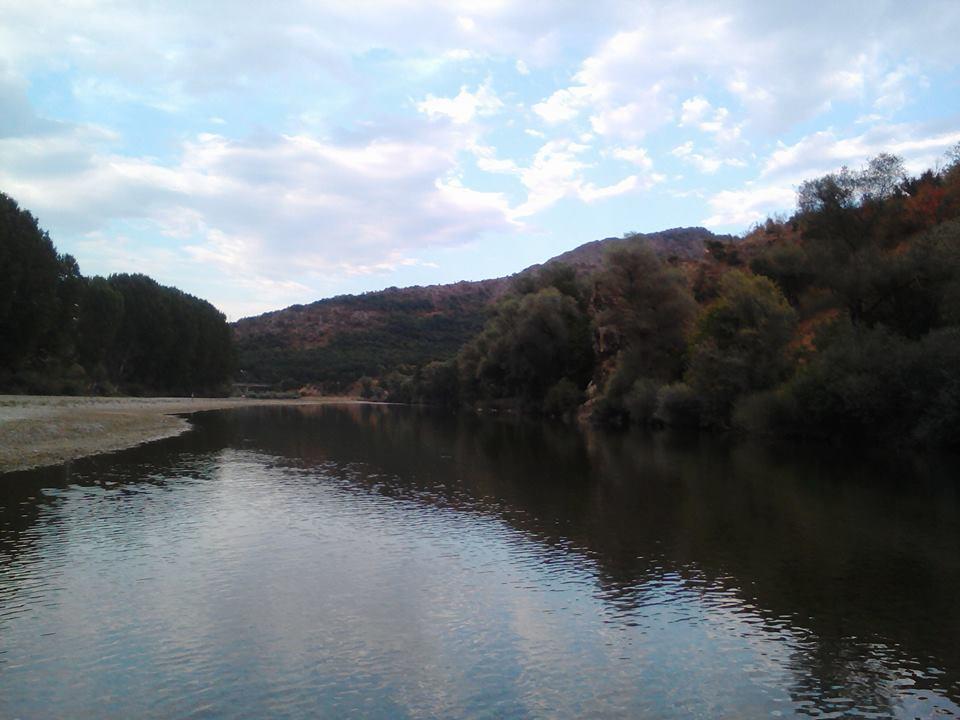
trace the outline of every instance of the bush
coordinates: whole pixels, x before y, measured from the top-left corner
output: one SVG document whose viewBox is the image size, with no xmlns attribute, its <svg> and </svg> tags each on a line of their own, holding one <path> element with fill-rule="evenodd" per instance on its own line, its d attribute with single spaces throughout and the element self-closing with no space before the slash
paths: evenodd
<svg viewBox="0 0 960 720">
<path fill-rule="evenodd" d="M 777 286 L 768 278 L 731 270 L 722 278 L 720 294 L 701 313 L 691 345 L 690 362 L 686 380 L 704 400 L 703 415 L 709 424 L 724 426 L 729 421 L 734 403 L 743 395 L 774 387 L 786 377 L 793 367 L 786 351 L 794 330 L 796 315 Z"/>
<path fill-rule="evenodd" d="M 682 428 L 697 428 L 701 426 L 703 405 L 701 398 L 694 390 L 684 383 L 674 383 L 663 387 L 657 393 L 657 409 L 655 415 L 656 419 L 668 426 Z"/>
<path fill-rule="evenodd" d="M 374 390 L 373 379 L 368 376 L 365 376 L 359 379 L 360 389 L 360 396 L 365 399 L 371 399 L 374 395 Z"/>
<path fill-rule="evenodd" d="M 733 412 L 733 425 L 738 429 L 752 433 L 763 434 L 777 433 L 790 435 L 799 432 L 800 428 L 796 399 L 786 388 L 777 390 L 765 391 L 743 397 L 735 404 Z"/>
<path fill-rule="evenodd" d="M 629 415 L 630 422 L 641 425 L 649 425 L 654 424 L 658 405 L 658 394 L 660 386 L 657 382 L 648 378 L 640 378 L 634 382 L 628 393 L 624 397 L 623 404 L 624 408 Z"/>
<path fill-rule="evenodd" d="M 919 419 L 913 429 L 913 439 L 923 444 L 952 447 L 960 447 L 960 328 L 953 327 L 931 333 L 920 344 L 914 375 L 925 380 L 925 392 L 917 399 Z"/>
<path fill-rule="evenodd" d="M 584 400 L 584 394 L 570 379 L 563 378 L 548 390 L 543 405 L 543 412 L 547 415 L 558 417 L 568 417 L 573 415 Z"/>
</svg>

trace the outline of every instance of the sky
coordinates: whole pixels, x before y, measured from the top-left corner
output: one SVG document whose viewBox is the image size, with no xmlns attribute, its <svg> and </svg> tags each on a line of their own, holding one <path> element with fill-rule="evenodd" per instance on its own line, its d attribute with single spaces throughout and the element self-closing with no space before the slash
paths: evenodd
<svg viewBox="0 0 960 720">
<path fill-rule="evenodd" d="M 309 2 L 62 0 L 0 0 L 0 189 L 37 217 L 60 251 L 74 254 L 86 276 L 139 271 L 212 302 L 232 319 L 339 294 L 503 276 L 592 240 L 684 225 L 739 235 L 771 214 L 792 212 L 798 183 L 885 152 L 901 155 L 912 173 L 935 166 L 960 139 L 960 1 L 902 2 L 701 2 L 473 0 L 326 0 Z"/>
</svg>

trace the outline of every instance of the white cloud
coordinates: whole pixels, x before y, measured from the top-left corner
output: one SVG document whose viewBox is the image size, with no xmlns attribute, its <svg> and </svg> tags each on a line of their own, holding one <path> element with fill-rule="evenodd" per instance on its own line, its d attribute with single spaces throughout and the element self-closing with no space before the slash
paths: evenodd
<svg viewBox="0 0 960 720">
<path fill-rule="evenodd" d="M 578 194 L 581 199 L 588 203 L 624 194 L 635 190 L 639 184 L 639 178 L 635 175 L 631 175 L 612 185 L 602 187 L 598 187 L 591 183 L 586 183 L 578 188 Z"/>
<path fill-rule="evenodd" d="M 519 180 L 527 190 L 527 200 L 514 210 L 514 217 L 525 217 L 541 211 L 570 195 L 575 195 L 580 182 L 581 173 L 588 166 L 577 157 L 589 148 L 566 140 L 548 142 L 541 147 L 528 167 L 518 169 Z"/>
<path fill-rule="evenodd" d="M 765 161 L 762 177 L 792 178 L 798 182 L 805 178 L 813 177 L 837 170 L 841 165 L 858 166 L 882 151 L 904 156 L 908 169 L 917 172 L 933 166 L 948 148 L 960 141 L 960 130 L 940 130 L 915 124 L 897 124 L 874 127 L 859 135 L 841 138 L 834 130 L 819 131 L 804 137 L 792 145 L 781 144 Z"/>
<path fill-rule="evenodd" d="M 838 102 L 876 101 L 878 108 L 898 108 L 908 100 L 904 89 L 919 76 L 915 61 L 903 65 L 900 56 L 924 57 L 927 63 L 956 64 L 948 55 L 950 33 L 960 29 L 960 8 L 926 3 L 911 8 L 879 3 L 855 8 L 841 3 L 811 14 L 799 3 L 781 3 L 767 7 L 732 1 L 699 6 L 639 4 L 632 29 L 613 34 L 583 61 L 568 86 L 555 91 L 539 107 L 552 122 L 570 122 L 588 108 L 596 132 L 622 136 L 648 133 L 678 112 L 682 126 L 696 126 L 725 143 L 739 139 L 748 116 L 755 127 L 774 134 L 823 112 Z M 702 91 L 723 87 L 737 99 L 737 107 L 713 109 Z"/>
<path fill-rule="evenodd" d="M 795 203 L 795 189 L 789 186 L 771 185 L 772 186 L 752 187 L 736 191 L 724 191 L 709 197 L 708 204 L 713 214 L 702 221 L 706 227 L 728 226 L 744 227 L 767 218 L 771 213 L 793 207 Z"/>
<path fill-rule="evenodd" d="M 544 210 L 566 198 L 575 198 L 586 203 L 590 203 L 631 192 L 647 189 L 664 180 L 664 176 L 648 172 L 643 175 L 630 175 L 609 185 L 599 186 L 586 180 L 584 173 L 593 166 L 581 158 L 589 150 L 589 146 L 567 140 L 556 140 L 545 143 L 538 151 L 529 165 L 525 167 L 513 166 L 512 172 L 517 175 L 527 192 L 527 199 L 512 211 L 512 216 L 516 218 L 528 217 Z M 642 162 L 639 147 L 625 151 L 647 170 L 651 167 Z"/>
<path fill-rule="evenodd" d="M 247 1 L 146 5 L 123 0 L 0 2 L 0 187 L 74 238 L 119 232 L 111 225 L 136 223 L 168 238 L 179 260 L 215 262 L 228 273 L 249 273 L 264 292 L 299 292 L 279 284 L 294 262 L 326 275 L 363 274 L 413 266 L 422 247 L 469 242 L 489 232 L 512 232 L 518 221 L 562 202 L 595 203 L 661 183 L 651 158 L 668 153 L 679 124 L 690 141 L 673 150 L 698 190 L 670 183 L 674 194 L 714 193 L 710 219 L 752 218 L 808 177 L 886 150 L 904 154 L 911 168 L 933 161 L 954 139 L 956 125 L 896 125 L 893 117 L 913 103 L 918 116 L 927 85 L 937 88 L 928 112 L 947 117 L 958 108 L 949 91 L 956 78 L 960 3 L 828 3 L 811 14 L 808 2 L 729 0 L 668 4 L 652 2 L 532 3 L 515 0 L 425 0 L 415 3 L 293 0 L 273 7 Z M 787 141 L 764 158 L 755 184 L 717 195 L 719 171 L 755 158 L 749 148 L 769 148 L 779 137 Z M 482 179 L 486 193 L 470 188 L 475 169 L 491 174 Z M 57 110 L 57 118 L 40 117 L 29 100 Z M 528 136 L 539 140 L 535 155 L 520 155 Z M 157 252 L 152 263 L 175 262 Z M 120 136 L 110 125 L 137 130 Z"/>
<path fill-rule="evenodd" d="M 745 226 L 763 219 L 773 212 L 791 211 L 795 208 L 797 187 L 805 180 L 838 170 L 843 165 L 858 167 L 880 152 L 888 152 L 903 156 L 908 172 L 917 173 L 934 166 L 947 150 L 960 141 L 960 130 L 945 130 L 914 124 L 901 124 L 875 127 L 860 135 L 843 138 L 831 130 L 813 133 L 790 145 L 780 145 L 765 161 L 760 182 L 748 183 L 743 189 L 715 193 L 707 200 L 713 215 L 704 220 L 706 226 Z M 674 150 L 674 154 L 687 158 L 692 157 L 692 143 L 687 143 Z"/>
<path fill-rule="evenodd" d="M 67 135 L 0 140 L 0 155 L 6 159 L 0 173 L 0 185 L 39 215 L 47 226 L 67 236 L 109 231 L 110 222 L 136 220 L 142 228 L 168 238 L 182 258 L 215 265 L 238 282 L 255 281 L 261 288 L 291 280 L 304 284 L 305 278 L 387 266 L 424 248 L 468 243 L 487 231 L 511 232 L 515 227 L 504 195 L 465 188 L 454 176 L 459 137 L 430 130 L 430 141 L 378 139 L 356 144 L 335 144 L 305 135 L 273 135 L 242 142 L 207 133 L 183 145 L 178 161 L 166 166 L 153 159 L 121 156 L 89 146 L 79 130 Z M 72 164 L 54 160 L 66 152 L 77 156 Z"/>
<path fill-rule="evenodd" d="M 743 123 L 737 124 L 731 124 L 730 117 L 730 111 L 726 108 L 722 107 L 717 109 L 710 118 L 699 123 L 698 126 L 702 131 L 713 135 L 716 142 L 720 144 L 727 145 L 731 144 L 740 139 L 743 126 Z"/>
<path fill-rule="evenodd" d="M 878 96 L 874 102 L 874 108 L 886 113 L 893 113 L 907 105 L 910 99 L 910 90 L 926 88 L 930 82 L 920 71 L 916 62 L 902 64 L 884 75 L 878 86 Z"/>
<path fill-rule="evenodd" d="M 649 132 L 668 121 L 673 116 L 668 104 L 668 99 L 664 97 L 661 85 L 655 84 L 641 99 L 612 107 L 603 107 L 590 117 L 591 128 L 597 133 L 604 136 L 634 140 L 642 138 Z"/>
<path fill-rule="evenodd" d="M 687 141 L 669 152 L 670 154 L 693 166 L 702 173 L 707 174 L 715 173 L 724 166 L 742 167 L 747 164 L 739 158 L 726 158 L 710 153 L 705 153 L 694 152 L 694 141 Z"/>
<path fill-rule="evenodd" d="M 687 99 L 682 103 L 680 124 L 684 126 L 697 125 L 711 108 L 710 102 L 701 96 L 697 96 Z"/>
<path fill-rule="evenodd" d="M 645 148 L 639 147 L 635 146 L 617 147 L 613 148 L 611 152 L 613 157 L 630 162 L 643 168 L 649 171 L 653 166 L 653 162 Z"/>
<path fill-rule="evenodd" d="M 487 116 L 495 114 L 503 107 L 503 103 L 492 89 L 488 80 L 479 86 L 475 92 L 470 92 L 466 86 L 462 86 L 458 95 L 452 98 L 435 97 L 429 94 L 426 99 L 417 104 L 417 109 L 432 118 L 439 117 L 445 117 L 457 124 L 465 124 L 471 122 L 478 116 Z"/>
<path fill-rule="evenodd" d="M 582 109 L 590 104 L 591 100 L 589 89 L 581 87 L 572 87 L 568 89 L 558 90 L 547 99 L 533 106 L 533 111 L 549 124 L 556 124 L 570 120 L 577 116 Z"/>
</svg>

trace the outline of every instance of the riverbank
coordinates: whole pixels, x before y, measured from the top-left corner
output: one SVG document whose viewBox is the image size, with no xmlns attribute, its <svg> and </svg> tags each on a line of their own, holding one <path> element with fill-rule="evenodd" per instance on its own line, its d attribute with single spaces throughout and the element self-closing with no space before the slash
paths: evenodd
<svg viewBox="0 0 960 720">
<path fill-rule="evenodd" d="M 190 429 L 190 422 L 181 415 L 197 412 L 249 406 L 323 404 L 363 401 L 352 398 L 335 397 L 284 399 L 212 398 L 157 398 L 26 396 L 0 396 L 0 473 L 58 464 L 86 456 L 115 451 L 180 434 Z"/>
</svg>

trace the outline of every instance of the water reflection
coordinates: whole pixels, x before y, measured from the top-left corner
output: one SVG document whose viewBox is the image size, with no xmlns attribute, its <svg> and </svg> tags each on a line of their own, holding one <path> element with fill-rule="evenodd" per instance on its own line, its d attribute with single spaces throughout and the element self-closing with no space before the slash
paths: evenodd
<svg viewBox="0 0 960 720">
<path fill-rule="evenodd" d="M 194 434 L 59 469 L 6 476 L 0 494 L 0 715 L 81 715 L 113 698 L 117 716 L 200 714 L 219 717 L 357 715 L 381 717 L 733 716 L 904 717 L 960 714 L 960 520 L 956 465 L 951 459 L 850 457 L 809 448 L 782 450 L 705 437 L 582 434 L 564 426 L 441 415 L 375 406 L 317 407 L 215 412 L 198 416 Z"/>
</svg>

